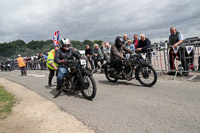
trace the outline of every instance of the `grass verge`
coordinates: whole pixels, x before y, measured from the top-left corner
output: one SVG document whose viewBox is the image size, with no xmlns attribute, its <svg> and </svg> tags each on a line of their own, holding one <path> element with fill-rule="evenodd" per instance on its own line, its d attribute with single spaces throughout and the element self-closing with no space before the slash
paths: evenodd
<svg viewBox="0 0 200 133">
<path fill-rule="evenodd" d="M 14 105 L 16 101 L 16 98 L 15 100 L 14 95 L 6 91 L 3 86 L 0 86 L 0 119 L 4 119 L 12 112 L 12 108 Z"/>
</svg>

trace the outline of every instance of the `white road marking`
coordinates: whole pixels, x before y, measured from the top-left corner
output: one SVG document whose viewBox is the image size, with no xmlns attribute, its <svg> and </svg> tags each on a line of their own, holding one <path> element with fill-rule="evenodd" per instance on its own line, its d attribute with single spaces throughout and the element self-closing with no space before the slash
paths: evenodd
<svg viewBox="0 0 200 133">
<path fill-rule="evenodd" d="M 28 75 L 36 77 L 45 77 L 45 75 L 32 74 L 28 74 Z"/>
<path fill-rule="evenodd" d="M 190 81 L 197 77 L 199 75 L 193 75 L 192 77 L 188 79 Z"/>
</svg>

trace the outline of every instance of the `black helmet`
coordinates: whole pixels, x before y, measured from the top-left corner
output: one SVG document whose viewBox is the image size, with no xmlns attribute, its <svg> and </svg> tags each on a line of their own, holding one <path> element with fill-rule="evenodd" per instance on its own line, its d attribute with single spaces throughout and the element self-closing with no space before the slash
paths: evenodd
<svg viewBox="0 0 200 133">
<path fill-rule="evenodd" d="M 118 46 L 122 46 L 123 44 L 122 43 L 123 41 L 121 36 L 117 36 L 115 40 L 115 45 Z"/>
<path fill-rule="evenodd" d="M 62 38 L 60 42 L 61 43 L 61 47 L 66 48 L 64 49 L 68 49 L 70 47 L 70 43 L 71 44 L 69 39 L 67 38 Z"/>
</svg>

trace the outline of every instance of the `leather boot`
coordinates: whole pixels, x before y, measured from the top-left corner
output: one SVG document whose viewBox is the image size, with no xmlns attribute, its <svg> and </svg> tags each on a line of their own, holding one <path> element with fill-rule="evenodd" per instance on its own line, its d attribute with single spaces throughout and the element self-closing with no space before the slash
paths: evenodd
<svg viewBox="0 0 200 133">
<path fill-rule="evenodd" d="M 59 85 L 57 85 L 56 91 L 57 89 L 55 96 L 54 94 L 54 98 L 58 97 L 61 93 L 61 86 Z"/>
</svg>

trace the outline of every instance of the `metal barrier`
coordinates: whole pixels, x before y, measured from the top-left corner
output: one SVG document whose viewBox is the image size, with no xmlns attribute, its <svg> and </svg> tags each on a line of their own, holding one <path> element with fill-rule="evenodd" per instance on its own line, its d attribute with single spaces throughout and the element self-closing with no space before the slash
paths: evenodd
<svg viewBox="0 0 200 133">
<path fill-rule="evenodd" d="M 152 64 L 156 70 L 157 72 L 161 72 L 165 74 L 167 71 L 167 64 L 168 66 L 167 62 L 167 58 L 166 54 L 167 54 L 165 47 L 164 49 L 154 49 L 152 53 L 152 58 L 151 60 Z"/>
<path fill-rule="evenodd" d="M 177 74 L 183 75 L 182 74 L 191 72 L 192 71 L 198 71 L 196 70 L 200 68 L 200 38 L 193 38 L 191 39 L 185 40 L 184 42 L 179 48 L 175 49 L 172 47 L 162 48 L 154 49 L 152 53 L 151 63 L 158 73 L 165 73 L 163 74 L 171 73 L 175 75 L 174 79 L 175 77 L 176 79 Z M 171 62 L 171 67 L 170 64 L 170 60 Z"/>
</svg>

